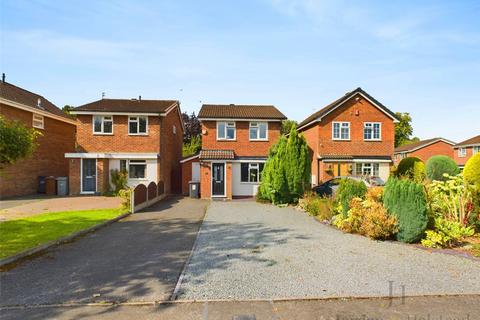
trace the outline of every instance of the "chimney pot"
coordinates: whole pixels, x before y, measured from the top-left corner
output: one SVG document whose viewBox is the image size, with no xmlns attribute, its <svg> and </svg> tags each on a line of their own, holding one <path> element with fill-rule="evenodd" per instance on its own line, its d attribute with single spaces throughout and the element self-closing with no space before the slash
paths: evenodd
<svg viewBox="0 0 480 320">
<path fill-rule="evenodd" d="M 140 94 L 138 99 L 140 102 L 142 98 Z"/>
<path fill-rule="evenodd" d="M 5 73 L 2 73 L 2 82 L 5 83 L 5 79 L 6 77 Z"/>
</svg>

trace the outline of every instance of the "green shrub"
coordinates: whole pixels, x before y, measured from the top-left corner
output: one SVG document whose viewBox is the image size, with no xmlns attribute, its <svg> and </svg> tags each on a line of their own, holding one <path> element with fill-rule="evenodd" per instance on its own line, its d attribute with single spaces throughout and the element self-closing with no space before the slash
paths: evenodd
<svg viewBox="0 0 480 320">
<path fill-rule="evenodd" d="M 470 184 L 476 186 L 477 190 L 480 191 L 480 153 L 477 153 L 468 160 L 465 165 L 463 172 L 464 179 Z"/>
<path fill-rule="evenodd" d="M 447 156 L 443 155 L 437 155 L 429 158 L 426 165 L 426 171 L 427 177 L 431 180 L 437 180 L 442 181 L 446 180 L 445 174 L 452 176 L 459 174 L 459 169 L 457 165 L 454 160 Z"/>
<path fill-rule="evenodd" d="M 127 189 L 123 189 L 119 190 L 118 195 L 118 196 L 122 198 L 122 209 L 129 210 L 131 209 L 131 196 L 133 192 L 133 189 L 129 188 L 125 188 Z"/>
<path fill-rule="evenodd" d="M 110 171 L 112 184 L 115 186 L 114 191 L 115 194 L 118 194 L 120 190 L 125 189 L 127 185 L 128 179 L 128 172 L 123 170 L 113 169 L 111 170 Z"/>
<path fill-rule="evenodd" d="M 333 223 L 340 229 L 350 233 L 358 233 L 373 239 L 387 239 L 397 232 L 397 222 L 395 217 L 388 214 L 385 208 L 378 202 L 370 199 L 366 200 L 356 197 L 350 201 L 350 209 L 347 218 L 343 218 L 343 215 L 338 215 Z"/>
<path fill-rule="evenodd" d="M 435 221 L 435 230 L 426 230 L 426 238 L 421 241 L 421 244 L 426 247 L 437 248 L 448 248 L 454 246 L 464 238 L 470 236 L 474 235 L 474 229 L 471 227 L 466 227 L 459 223 L 455 221 L 451 221 L 441 218 L 437 218 Z"/>
<path fill-rule="evenodd" d="M 408 243 L 416 242 L 421 239 L 427 226 L 428 220 L 425 196 L 422 185 L 405 179 L 401 180 L 392 176 L 387 182 L 384 189 L 383 199 L 383 203 L 388 212 L 396 216 L 399 224 L 399 231 L 397 234 L 397 240 Z"/>
<path fill-rule="evenodd" d="M 311 215 L 316 217 L 317 219 L 322 221 L 331 219 L 333 215 L 333 205 L 332 200 L 328 198 L 324 198 L 320 197 L 313 193 L 306 193 L 304 197 L 300 203 L 300 206 Z"/>
<path fill-rule="evenodd" d="M 402 178 L 404 177 L 413 180 L 418 181 L 424 174 L 424 166 L 422 160 L 416 157 L 407 157 L 402 159 L 398 165 L 395 171 L 395 176 Z"/>
<path fill-rule="evenodd" d="M 367 188 L 364 182 L 352 179 L 342 179 L 336 192 L 335 199 L 337 204 L 341 205 L 341 212 L 344 218 L 346 218 L 348 214 L 350 201 L 355 197 L 364 198 L 367 192 Z"/>
<path fill-rule="evenodd" d="M 270 149 L 267 161 L 262 172 L 262 181 L 258 190 L 258 198 L 262 200 L 268 200 L 275 204 L 279 204 L 296 203 L 298 200 L 310 186 L 310 174 L 311 158 L 310 151 L 305 138 L 297 133 L 295 125 L 292 128 L 288 137 L 282 136 L 276 144 Z"/>
</svg>

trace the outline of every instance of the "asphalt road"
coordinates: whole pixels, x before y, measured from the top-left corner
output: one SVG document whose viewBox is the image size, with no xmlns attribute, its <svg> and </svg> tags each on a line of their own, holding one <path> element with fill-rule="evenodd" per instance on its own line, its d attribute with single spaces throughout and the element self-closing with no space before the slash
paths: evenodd
<svg viewBox="0 0 480 320">
<path fill-rule="evenodd" d="M 23 262 L 11 270 L 0 273 L 0 306 L 70 303 L 158 301 L 168 299 L 174 288 L 178 278 L 193 245 L 208 202 L 186 198 L 172 198 L 161 202 L 150 208 L 74 241 L 54 248 L 39 256 Z"/>
</svg>

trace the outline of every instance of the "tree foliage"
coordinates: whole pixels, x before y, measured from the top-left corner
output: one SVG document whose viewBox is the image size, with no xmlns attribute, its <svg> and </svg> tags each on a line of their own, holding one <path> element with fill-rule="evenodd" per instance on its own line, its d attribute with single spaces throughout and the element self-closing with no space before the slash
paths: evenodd
<svg viewBox="0 0 480 320">
<path fill-rule="evenodd" d="M 290 120 L 286 119 L 288 120 L 283 120 L 282 123 L 281 130 L 281 134 L 285 134 L 284 135 L 288 134 L 291 130 L 292 127 L 297 126 L 297 122 L 294 120 Z"/>
<path fill-rule="evenodd" d="M 23 158 L 30 156 L 35 150 L 37 146 L 37 138 L 42 134 L 37 130 L 26 126 L 22 123 L 18 121 L 5 119 L 3 116 L 0 116 L 0 165 L 2 169 L 7 164 L 12 164 Z"/>
<path fill-rule="evenodd" d="M 389 213 L 396 216 L 399 226 L 399 231 L 396 236 L 397 240 L 408 243 L 417 242 L 422 238 L 427 227 L 428 220 L 427 211 L 426 200 L 422 185 L 406 179 L 401 180 L 390 176 L 384 189 L 383 202 L 385 207 Z"/>
<path fill-rule="evenodd" d="M 190 141 L 186 142 L 183 143 L 182 151 L 182 155 L 183 157 L 187 157 L 195 154 L 199 152 L 201 148 L 201 137 L 199 136 L 193 136 Z"/>
<path fill-rule="evenodd" d="M 419 141 L 419 138 L 415 137 L 411 138 L 413 132 L 413 128 L 411 123 L 412 119 L 409 113 L 396 112 L 396 116 L 400 122 L 395 124 L 395 147 L 400 146 Z"/>
<path fill-rule="evenodd" d="M 425 177 L 425 166 L 422 160 L 416 157 L 406 157 L 400 161 L 395 172 L 395 176 L 402 178 L 407 178 L 416 182 L 422 182 Z"/>
<path fill-rule="evenodd" d="M 431 180 L 439 180 L 444 181 L 448 179 L 443 174 L 447 174 L 451 176 L 454 176 L 459 173 L 459 169 L 457 165 L 454 160 L 447 156 L 443 155 L 438 155 L 430 157 L 427 161 L 426 168 L 426 173 L 427 177 Z"/>
<path fill-rule="evenodd" d="M 76 115 L 72 115 L 71 112 L 75 107 L 69 105 L 65 105 L 62 109 L 63 112 L 70 116 L 74 118 L 76 118 Z"/>
<path fill-rule="evenodd" d="M 480 153 L 477 153 L 469 159 L 466 163 L 463 171 L 464 179 L 469 183 L 476 186 L 477 188 L 477 192 L 478 190 L 480 194 Z"/>
<path fill-rule="evenodd" d="M 258 198 L 262 200 L 267 200 L 276 204 L 295 203 L 310 185 L 310 168 L 311 164 L 310 151 L 303 135 L 299 135 L 296 130 L 296 126 L 292 126 L 288 138 L 282 135 L 278 142 L 271 147 L 268 158 L 262 173 L 262 181 L 259 190 Z"/>
<path fill-rule="evenodd" d="M 341 214 L 342 212 L 344 218 L 346 218 L 350 209 L 350 201 L 354 198 L 358 198 L 363 199 L 367 191 L 367 187 L 363 181 L 359 181 L 352 179 L 342 179 L 337 190 L 335 199 L 336 203 L 340 205 L 341 209 Z"/>
<path fill-rule="evenodd" d="M 191 141 L 193 137 L 199 137 L 201 134 L 201 125 L 199 120 L 195 113 L 193 112 L 189 115 L 185 112 L 182 113 L 182 118 L 184 125 L 185 129 L 184 134 L 184 142 L 186 142 L 187 143 Z"/>
</svg>

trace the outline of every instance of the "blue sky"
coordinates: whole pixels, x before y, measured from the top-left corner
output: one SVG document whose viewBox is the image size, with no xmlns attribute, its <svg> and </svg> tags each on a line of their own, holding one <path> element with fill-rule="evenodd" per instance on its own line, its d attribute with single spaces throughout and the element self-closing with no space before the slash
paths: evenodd
<svg viewBox="0 0 480 320">
<path fill-rule="evenodd" d="M 0 69 L 7 74 L 7 81 L 43 95 L 59 106 L 68 104 L 77 106 L 100 98 L 103 91 L 110 98 L 131 98 L 140 95 L 146 99 L 180 99 L 183 111 L 198 111 L 202 103 L 233 103 L 274 104 L 290 118 L 299 121 L 343 94 L 360 86 L 394 111 L 410 112 L 413 118 L 414 134 L 422 138 L 441 136 L 458 142 L 480 133 L 480 1 L 345 1 L 339 0 L 317 1 L 300 0 L 216 1 L 48 1 L 0 0 L 1 38 Z"/>
</svg>

